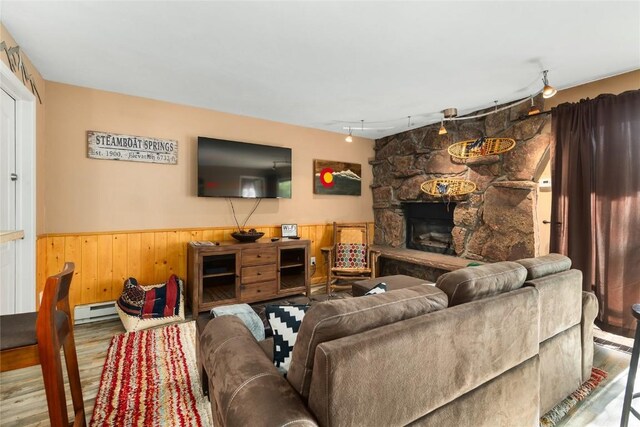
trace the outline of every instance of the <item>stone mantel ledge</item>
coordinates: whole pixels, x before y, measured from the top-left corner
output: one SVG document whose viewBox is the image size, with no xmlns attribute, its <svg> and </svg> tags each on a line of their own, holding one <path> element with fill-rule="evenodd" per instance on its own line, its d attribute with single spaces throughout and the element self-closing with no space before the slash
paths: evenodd
<svg viewBox="0 0 640 427">
<path fill-rule="evenodd" d="M 380 252 L 380 256 L 382 257 L 424 266 L 448 271 L 452 271 L 467 267 L 469 263 L 473 262 L 482 264 L 482 262 L 455 256 L 426 252 L 418 250 L 402 248 L 398 248 L 382 245 L 374 245 L 370 248 Z"/>
<path fill-rule="evenodd" d="M 531 191 L 535 190 L 538 186 L 537 182 L 527 181 L 495 181 L 491 184 L 495 187 L 499 187 L 519 189 Z"/>
</svg>

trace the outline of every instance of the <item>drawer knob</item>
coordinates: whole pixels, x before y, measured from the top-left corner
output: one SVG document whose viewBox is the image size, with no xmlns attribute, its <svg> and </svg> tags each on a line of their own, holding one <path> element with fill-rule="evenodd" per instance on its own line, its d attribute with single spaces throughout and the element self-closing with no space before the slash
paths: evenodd
<svg viewBox="0 0 640 427">
<path fill-rule="evenodd" d="M 260 276 L 261 274 L 261 272 L 257 272 L 257 275 Z"/>
<path fill-rule="evenodd" d="M 258 253 L 257 258 L 261 258 L 261 255 L 259 254 Z"/>
</svg>

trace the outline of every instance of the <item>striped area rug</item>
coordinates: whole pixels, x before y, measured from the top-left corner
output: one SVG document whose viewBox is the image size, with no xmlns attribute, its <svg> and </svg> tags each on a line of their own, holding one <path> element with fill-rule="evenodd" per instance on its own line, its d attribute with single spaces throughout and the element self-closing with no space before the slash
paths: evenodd
<svg viewBox="0 0 640 427">
<path fill-rule="evenodd" d="M 581 387 L 566 398 L 543 416 L 540 420 L 540 427 L 553 427 L 566 416 L 568 412 L 580 402 L 590 395 L 592 391 L 596 389 L 601 382 L 606 379 L 608 374 L 603 370 L 593 367 L 590 379 L 583 383 Z"/>
<path fill-rule="evenodd" d="M 198 377 L 195 359 L 195 322 L 191 322 L 154 329 L 133 332 L 115 336 L 110 343 L 103 369 L 90 426 L 212 426 L 210 404 L 202 392 Z"/>
</svg>

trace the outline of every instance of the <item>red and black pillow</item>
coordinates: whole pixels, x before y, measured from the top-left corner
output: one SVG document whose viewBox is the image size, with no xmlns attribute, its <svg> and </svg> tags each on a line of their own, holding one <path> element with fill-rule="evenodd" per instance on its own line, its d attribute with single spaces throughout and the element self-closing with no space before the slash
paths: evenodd
<svg viewBox="0 0 640 427">
<path fill-rule="evenodd" d="M 126 314 L 144 319 L 160 318 L 179 315 L 179 306 L 180 308 L 182 281 L 176 275 L 172 275 L 165 284 L 161 286 L 145 288 L 139 285 L 136 279 L 131 277 L 125 282 L 123 291 L 117 302 L 118 307 Z"/>
</svg>

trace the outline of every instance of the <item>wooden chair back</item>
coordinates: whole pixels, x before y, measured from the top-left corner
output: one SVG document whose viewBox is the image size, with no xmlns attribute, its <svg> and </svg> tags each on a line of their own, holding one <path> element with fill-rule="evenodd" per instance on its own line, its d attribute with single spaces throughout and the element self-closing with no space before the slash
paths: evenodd
<svg viewBox="0 0 640 427">
<path fill-rule="evenodd" d="M 366 223 L 337 223 L 333 222 L 334 240 L 334 245 L 341 243 L 354 243 L 369 245 L 369 237 L 368 228 Z"/>
<path fill-rule="evenodd" d="M 69 292 L 74 272 L 75 266 L 73 262 L 67 262 L 64 266 L 63 271 L 53 276 L 48 277 L 45 285 L 36 323 L 36 328 L 38 341 L 49 339 L 55 335 L 62 335 L 60 332 L 56 333 L 55 311 L 59 310 L 65 313 L 67 317 L 67 323 L 65 333 L 72 328 L 72 317 L 70 312 L 69 299 Z"/>
<path fill-rule="evenodd" d="M 85 426 L 86 422 L 80 377 L 73 333 L 73 328 L 69 302 L 69 292 L 74 272 L 74 263 L 65 263 L 63 272 L 47 278 L 39 310 L 26 319 L 31 322 L 35 321 L 36 340 L 34 344 L 11 348 L 2 351 L 2 371 L 17 369 L 24 367 L 40 364 L 42 372 L 51 426 L 56 427 L 69 426 L 69 420 L 66 401 L 60 349 L 64 349 L 64 357 L 72 399 L 74 415 L 74 426 Z M 64 313 L 64 321 L 59 321 L 62 316 L 60 312 Z M 20 333 L 19 329 L 14 333 Z"/>
</svg>

